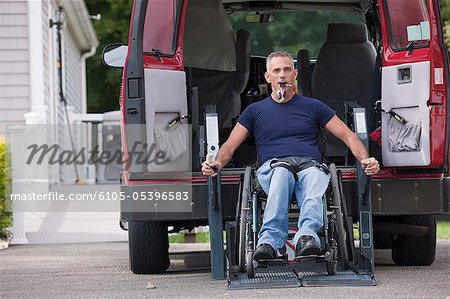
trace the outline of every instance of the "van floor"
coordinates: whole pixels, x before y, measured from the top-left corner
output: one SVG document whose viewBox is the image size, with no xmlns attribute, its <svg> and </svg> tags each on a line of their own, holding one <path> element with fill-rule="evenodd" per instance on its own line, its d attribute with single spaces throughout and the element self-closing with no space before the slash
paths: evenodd
<svg viewBox="0 0 450 299">
<path fill-rule="evenodd" d="M 346 270 L 339 266 L 336 275 L 328 275 L 326 271 L 326 264 L 322 262 L 308 261 L 304 261 L 285 265 L 271 265 L 265 268 L 255 268 L 255 278 L 248 278 L 247 273 L 233 272 L 228 273 L 228 289 L 234 290 L 243 289 L 283 288 L 285 287 L 320 286 L 376 286 L 376 281 L 373 274 L 359 274 L 355 271 L 351 270 Z"/>
</svg>

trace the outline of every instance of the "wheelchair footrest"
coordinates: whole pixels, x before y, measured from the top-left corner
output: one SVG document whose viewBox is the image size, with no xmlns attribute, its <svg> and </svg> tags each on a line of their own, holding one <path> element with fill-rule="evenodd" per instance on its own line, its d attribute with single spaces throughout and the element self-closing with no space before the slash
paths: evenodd
<svg viewBox="0 0 450 299">
<path fill-rule="evenodd" d="M 255 262 L 255 267 L 257 268 L 264 267 L 266 268 L 270 266 L 287 266 L 288 264 L 287 258 L 279 257 L 280 258 L 270 259 L 266 259 L 260 260 L 257 262 Z"/>
<path fill-rule="evenodd" d="M 315 261 L 325 261 L 325 255 L 310 255 L 306 256 L 301 256 L 295 257 L 295 260 L 299 262 L 304 261 L 314 260 Z"/>
<path fill-rule="evenodd" d="M 374 276 L 370 274 L 359 274 L 350 269 L 344 269 L 338 265 L 337 275 L 328 275 L 324 263 L 318 263 L 313 260 L 297 263 L 292 263 L 285 265 L 270 265 L 265 268 L 255 268 L 255 278 L 248 278 L 247 273 L 228 271 L 228 289 L 255 289 L 268 288 L 289 287 L 312 286 L 374 286 L 376 283 Z"/>
</svg>

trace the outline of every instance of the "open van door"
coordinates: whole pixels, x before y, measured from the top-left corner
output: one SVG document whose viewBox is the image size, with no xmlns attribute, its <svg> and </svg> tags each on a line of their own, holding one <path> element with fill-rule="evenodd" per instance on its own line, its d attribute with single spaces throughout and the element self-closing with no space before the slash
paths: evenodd
<svg viewBox="0 0 450 299">
<path fill-rule="evenodd" d="M 448 172 L 448 108 L 449 62 L 443 36 L 443 27 L 438 0 L 378 0 L 381 20 L 383 41 L 382 62 L 382 116 L 382 147 L 383 163 L 385 167 L 412 167 L 425 169 L 429 171 Z"/>
<path fill-rule="evenodd" d="M 124 172 L 129 180 L 153 172 L 166 172 L 189 171 L 189 150 L 185 149 L 184 153 L 177 153 L 168 158 L 168 150 L 173 150 L 173 144 L 158 145 L 158 140 L 164 139 L 164 135 L 172 132 L 163 132 L 169 123 L 175 124 L 183 120 L 184 125 L 179 128 L 172 128 L 182 140 L 181 144 L 185 145 L 189 143 L 186 118 L 188 114 L 187 108 L 186 75 L 184 71 L 182 47 L 182 35 L 178 32 L 184 28 L 180 24 L 184 14 L 186 1 L 176 0 L 135 0 L 134 5 L 130 33 L 128 52 L 124 73 L 125 77 L 122 102 L 122 111 L 125 125 L 123 134 L 126 138 L 125 152 L 128 153 L 129 168 Z M 155 161 L 160 158 L 155 156 L 159 149 L 167 156 L 161 161 Z M 139 163 L 140 153 L 145 153 L 146 163 Z"/>
<path fill-rule="evenodd" d="M 122 113 L 122 136 L 124 157 L 128 162 L 124 170 L 121 192 L 127 200 L 121 202 L 122 220 L 126 220 L 128 224 L 130 266 L 133 273 L 162 273 L 170 266 L 169 255 L 168 224 L 161 221 L 148 221 L 139 217 L 154 215 L 154 210 L 164 212 L 173 207 L 175 197 L 174 186 L 169 182 L 173 179 L 177 179 L 179 174 L 190 170 L 190 144 L 187 118 L 188 112 L 187 106 L 186 77 L 183 58 L 183 39 L 184 17 L 187 1 L 177 0 L 134 0 L 130 26 L 130 34 L 128 44 L 128 52 L 123 75 L 121 107 Z M 141 206 L 132 203 L 125 206 L 125 202 L 136 202 L 136 198 L 152 200 L 155 193 L 155 200 L 162 199 L 167 205 L 153 203 Z M 157 184 L 144 186 L 139 192 L 131 187 L 141 184 L 144 179 L 166 181 L 166 187 Z M 183 193 L 177 192 L 177 203 Z M 186 207 L 180 204 L 175 207 Z M 147 213 L 146 208 L 153 213 Z"/>
</svg>

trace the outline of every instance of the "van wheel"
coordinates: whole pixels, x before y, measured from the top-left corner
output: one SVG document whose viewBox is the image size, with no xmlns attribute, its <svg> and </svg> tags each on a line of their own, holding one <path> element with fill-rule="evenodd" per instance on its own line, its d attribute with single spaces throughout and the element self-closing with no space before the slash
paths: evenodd
<svg viewBox="0 0 450 299">
<path fill-rule="evenodd" d="M 397 265 L 404 266 L 429 266 L 435 261 L 436 241 L 436 219 L 435 215 L 421 215 L 419 216 L 406 216 L 401 218 L 401 223 L 406 224 L 425 226 L 429 228 L 428 233 L 424 236 L 406 236 L 400 235 L 394 236 L 392 243 L 392 259 Z"/>
<path fill-rule="evenodd" d="M 170 264 L 169 255 L 169 247 L 167 227 L 164 223 L 159 222 L 141 221 L 131 221 L 128 228 L 129 246 L 129 255 L 131 271 L 136 274 L 153 274 L 162 273 L 166 271 Z"/>
</svg>

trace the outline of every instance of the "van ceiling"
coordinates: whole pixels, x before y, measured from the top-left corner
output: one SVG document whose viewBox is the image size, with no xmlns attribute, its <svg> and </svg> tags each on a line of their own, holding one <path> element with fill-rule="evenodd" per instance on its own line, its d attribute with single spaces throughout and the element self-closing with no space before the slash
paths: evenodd
<svg viewBox="0 0 450 299">
<path fill-rule="evenodd" d="M 270 11 L 279 9 L 318 10 L 331 10 L 352 11 L 365 12 L 369 7 L 370 0 L 269 0 L 245 0 L 247 1 L 239 0 L 221 0 L 226 8 L 234 10 L 263 11 Z"/>
</svg>

